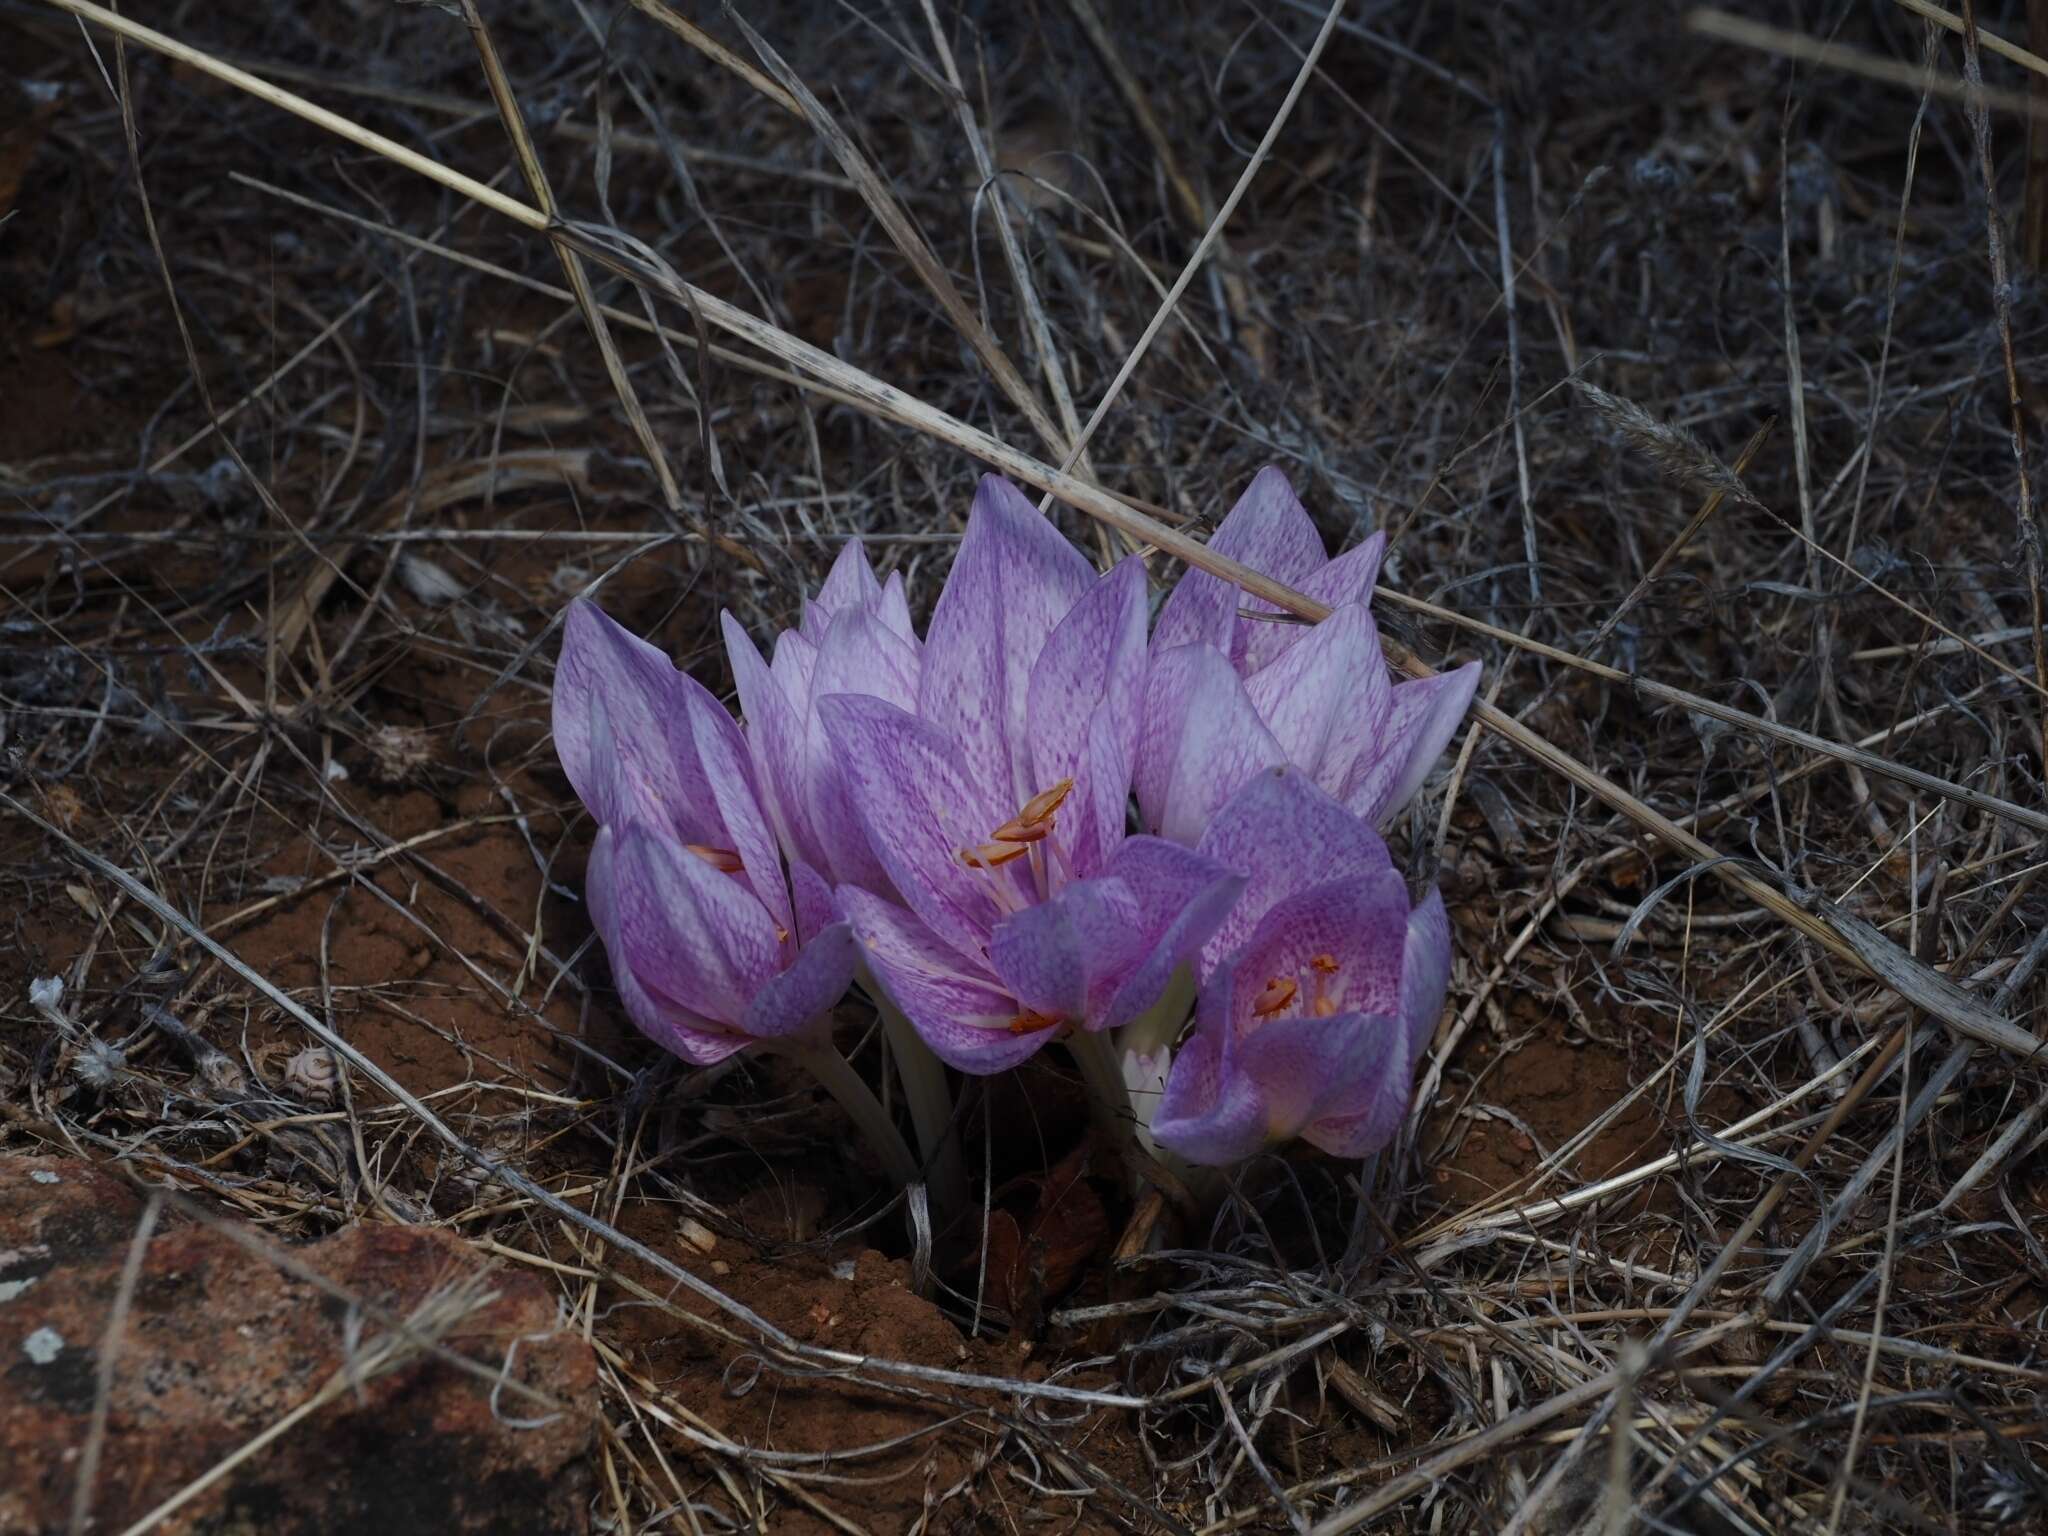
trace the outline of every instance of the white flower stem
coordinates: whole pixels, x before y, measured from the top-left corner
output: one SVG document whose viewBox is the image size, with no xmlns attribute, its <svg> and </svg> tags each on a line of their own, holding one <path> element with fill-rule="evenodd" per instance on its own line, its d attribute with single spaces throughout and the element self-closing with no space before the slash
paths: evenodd
<svg viewBox="0 0 2048 1536">
<path fill-rule="evenodd" d="M 858 978 L 880 1017 L 929 1177 L 933 1200 L 942 1220 L 967 1209 L 967 1185 L 959 1139 L 953 1120 L 953 1101 L 943 1065 L 864 966 Z"/>
<path fill-rule="evenodd" d="M 1098 1128 L 1118 1154 L 1134 1191 L 1141 1181 L 1142 1156 L 1135 1133 L 1138 1123 L 1123 1073 L 1120 1047 L 1109 1031 L 1097 1032 L 1076 1029 L 1065 1042 L 1081 1071 L 1091 1115 Z"/>
<path fill-rule="evenodd" d="M 1192 966 L 1185 964 L 1177 967 L 1157 1002 L 1118 1032 L 1119 1051 L 1150 1056 L 1161 1048 L 1177 1046 L 1196 995 L 1196 984 Z M 1147 1106 L 1137 1106 L 1140 1122 L 1148 1124 L 1151 1117 Z"/>
<path fill-rule="evenodd" d="M 1168 1057 L 1181 1040 L 1197 990 L 1192 965 L 1178 966 L 1157 1003 L 1119 1030 L 1094 1034 L 1077 1032 L 1067 1043 L 1081 1069 L 1095 1122 L 1109 1135 L 1129 1169 L 1133 1194 L 1144 1187 L 1146 1160 L 1157 1163 L 1184 1187 L 1199 1206 L 1212 1205 L 1219 1190 L 1218 1170 L 1195 1167 L 1156 1142 L 1150 1127 L 1159 1106 L 1159 1093 L 1147 1090 L 1126 1068 L 1132 1057 Z"/>
<path fill-rule="evenodd" d="M 810 1072 L 848 1115 L 878 1153 L 894 1179 L 907 1186 L 922 1180 L 921 1166 L 874 1093 L 835 1046 L 828 1041 L 790 1049 L 788 1054 Z"/>
</svg>

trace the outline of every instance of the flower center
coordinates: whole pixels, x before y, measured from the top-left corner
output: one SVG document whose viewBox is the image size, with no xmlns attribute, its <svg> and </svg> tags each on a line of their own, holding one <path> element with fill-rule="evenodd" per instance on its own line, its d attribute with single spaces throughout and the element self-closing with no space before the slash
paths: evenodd
<svg viewBox="0 0 2048 1536">
<path fill-rule="evenodd" d="M 1319 953 L 1311 958 L 1306 971 L 1293 976 L 1271 976 L 1253 1001 L 1252 1010 L 1254 1017 L 1262 1020 L 1279 1016 L 1300 1004 L 1306 1014 L 1321 1018 L 1330 1017 L 1340 1011 L 1341 1003 L 1335 991 L 1335 979 L 1342 970 L 1333 954 Z"/>
<path fill-rule="evenodd" d="M 974 847 L 959 850 L 959 857 L 970 869 L 994 869 L 1029 854 L 1032 845 L 1045 840 L 1053 829 L 1056 812 L 1074 788 L 1074 780 L 1069 777 L 1032 796 L 1015 816 L 995 830 L 988 841 Z"/>
</svg>

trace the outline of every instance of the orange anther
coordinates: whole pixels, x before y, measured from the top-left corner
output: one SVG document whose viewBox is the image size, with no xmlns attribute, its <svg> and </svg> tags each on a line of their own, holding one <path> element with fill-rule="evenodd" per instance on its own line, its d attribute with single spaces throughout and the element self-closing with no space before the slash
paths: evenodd
<svg viewBox="0 0 2048 1536">
<path fill-rule="evenodd" d="M 965 865 L 971 868 L 995 868 L 1025 855 L 1028 850 L 1026 845 L 1019 843 L 992 841 L 971 849 L 961 849 L 959 855 Z"/>
<path fill-rule="evenodd" d="M 1273 1016 L 1289 1006 L 1295 999 L 1299 991 L 1298 983 L 1290 978 L 1274 977 L 1268 981 L 1253 1003 L 1253 1012 L 1256 1017 L 1264 1018 Z"/>
<path fill-rule="evenodd" d="M 1006 843 L 1027 844 L 1041 840 L 1049 834 L 1052 828 L 1051 819 L 1031 823 L 1020 817 L 1007 822 L 992 834 L 993 841 Z"/>
<path fill-rule="evenodd" d="M 1061 1019 L 1045 1015 L 1032 1010 L 1025 1010 L 1009 1022 L 1007 1030 L 1015 1036 L 1055 1027 L 1063 1023 Z"/>
<path fill-rule="evenodd" d="M 1320 953 L 1311 958 L 1310 964 L 1315 971 L 1326 976 L 1336 974 L 1340 968 L 1334 956 L 1328 953 Z"/>
<path fill-rule="evenodd" d="M 737 852 L 696 844 L 686 844 L 686 850 L 724 874 L 737 874 L 743 872 L 744 866 Z"/>
<path fill-rule="evenodd" d="M 1040 792 L 1027 801 L 1017 817 L 1017 821 L 1029 824 L 1047 821 L 1070 794 L 1075 781 L 1069 777 Z"/>
</svg>

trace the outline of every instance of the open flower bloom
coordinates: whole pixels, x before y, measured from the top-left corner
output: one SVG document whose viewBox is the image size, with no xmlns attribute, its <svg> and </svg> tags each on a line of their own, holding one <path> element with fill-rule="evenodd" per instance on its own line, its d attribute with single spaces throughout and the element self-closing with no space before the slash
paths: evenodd
<svg viewBox="0 0 2048 1536">
<path fill-rule="evenodd" d="M 785 864 L 756 793 L 745 744 L 733 719 L 708 691 L 586 601 L 570 609 L 554 692 L 555 746 L 573 787 L 600 825 L 588 869 L 587 893 L 593 924 L 604 942 L 622 1000 L 635 1023 L 656 1042 L 692 1063 L 706 1066 L 756 1042 L 804 1043 L 851 982 L 856 954 L 850 928 L 836 913 L 828 885 L 809 867 Z"/>
<path fill-rule="evenodd" d="M 963 543 L 928 628 L 914 709 L 874 692 L 821 695 L 817 708 L 859 826 L 901 906 L 856 882 L 837 889 L 873 972 L 938 1057 L 966 1072 L 991 1073 L 1023 1060 L 1063 1028 L 1110 1029 L 1142 1013 L 1221 921 L 1242 882 L 1211 859 L 1158 838 L 1126 836 L 1126 812 L 1146 659 L 1144 569 L 1131 559 L 1099 578 L 1083 556 L 1008 483 L 990 476 L 980 484 Z"/>
<path fill-rule="evenodd" d="M 1477 663 L 1428 679 L 1391 684 L 1368 603 L 1385 542 L 1380 534 L 1333 560 L 1325 556 L 1320 535 L 1280 470 L 1263 469 L 1211 538 L 1209 547 L 1333 607 L 1331 617 L 1309 627 L 1203 570 L 1188 570 L 1163 605 L 1152 642 L 1153 662 L 1134 783 L 1145 826 L 1161 835 L 1193 846 L 1223 803 L 1258 769 L 1291 762 L 1360 818 L 1382 825 L 1412 796 L 1465 715 L 1478 679 Z"/>
<path fill-rule="evenodd" d="M 894 894 L 849 805 L 844 774 L 826 737 L 816 706 L 824 696 L 842 694 L 875 696 L 905 709 L 915 709 L 921 656 L 899 573 L 879 584 L 857 540 L 844 549 L 815 600 L 806 601 L 800 626 L 777 637 L 770 662 L 764 662 L 752 639 L 729 613 L 723 616 L 723 630 L 747 728 L 746 740 L 765 809 L 787 856 L 835 883 L 852 883 L 885 896 Z"/>
<path fill-rule="evenodd" d="M 1337 1156 L 1363 1157 L 1390 1142 L 1408 1105 L 1414 1069 L 1435 1028 L 1449 980 L 1450 932 L 1441 897 L 1434 890 L 1412 911 L 1405 884 L 1377 834 L 1293 767 L 1259 773 L 1213 818 L 1201 850 L 1249 875 L 1243 897 L 1205 951 L 1196 1031 L 1175 1057 L 1149 1131 L 1155 1140 L 1195 1164 L 1222 1166 L 1297 1137 Z"/>
</svg>

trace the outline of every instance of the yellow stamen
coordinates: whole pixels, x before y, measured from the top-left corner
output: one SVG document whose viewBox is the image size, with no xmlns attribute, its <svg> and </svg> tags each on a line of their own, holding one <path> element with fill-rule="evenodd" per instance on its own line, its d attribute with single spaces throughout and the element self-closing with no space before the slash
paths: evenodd
<svg viewBox="0 0 2048 1536">
<path fill-rule="evenodd" d="M 995 868 L 1024 856 L 1028 851 L 1027 844 L 1004 841 L 992 841 L 971 849 L 962 849 L 959 856 L 969 868 Z"/>
<path fill-rule="evenodd" d="M 1069 776 L 1033 796 L 1020 811 L 1017 821 L 1028 823 L 1047 822 L 1069 795 L 1074 785 L 1074 780 Z"/>
<path fill-rule="evenodd" d="M 996 868 L 1022 855 L 1030 845 L 1045 840 L 1053 829 L 1054 814 L 1072 790 L 1074 781 L 1070 776 L 1033 796 L 1016 816 L 996 829 L 988 842 L 975 848 L 959 850 L 961 859 L 969 868 Z"/>
<path fill-rule="evenodd" d="M 1059 1026 L 1064 1021 L 1058 1018 L 1042 1014 L 1032 1010 L 1025 1010 L 1010 1021 L 1007 1028 L 1014 1035 L 1021 1035 Z"/>
<path fill-rule="evenodd" d="M 1312 957 L 1310 963 L 1312 968 L 1321 974 L 1327 976 L 1337 974 L 1339 966 L 1334 956 L 1328 953 L 1322 953 Z"/>
<path fill-rule="evenodd" d="M 1253 1012 L 1256 1017 L 1267 1018 L 1279 1013 L 1293 1002 L 1299 991 L 1298 983 L 1290 978 L 1270 978 L 1253 1003 Z"/>
<path fill-rule="evenodd" d="M 1005 823 L 991 835 L 995 841 L 1008 843 L 1027 844 L 1041 840 L 1047 836 L 1053 828 L 1051 819 L 1035 823 L 1027 822 L 1020 817 Z"/>
<path fill-rule="evenodd" d="M 735 851 L 694 844 L 686 844 L 686 850 L 723 873 L 734 874 L 742 873 L 745 866 Z"/>
</svg>

